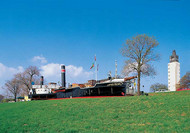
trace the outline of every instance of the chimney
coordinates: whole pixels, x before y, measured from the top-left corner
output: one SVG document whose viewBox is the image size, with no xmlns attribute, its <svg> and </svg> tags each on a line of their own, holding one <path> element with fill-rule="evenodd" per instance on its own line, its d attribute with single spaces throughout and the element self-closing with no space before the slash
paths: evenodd
<svg viewBox="0 0 190 133">
<path fill-rule="evenodd" d="M 66 82 L 65 71 L 65 65 L 61 65 L 61 75 L 62 87 L 65 88 L 66 88 L 66 83 L 65 80 Z"/>
<path fill-rule="evenodd" d="M 43 76 L 41 76 L 40 81 L 40 88 L 42 88 L 43 83 L 44 85 L 44 80 Z"/>
</svg>

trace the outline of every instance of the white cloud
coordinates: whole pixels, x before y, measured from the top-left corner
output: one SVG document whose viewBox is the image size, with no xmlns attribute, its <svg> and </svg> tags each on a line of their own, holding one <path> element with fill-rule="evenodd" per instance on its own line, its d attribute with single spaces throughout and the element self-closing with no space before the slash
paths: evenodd
<svg viewBox="0 0 190 133">
<path fill-rule="evenodd" d="M 0 88 L 3 86 L 6 80 L 11 80 L 9 79 L 13 78 L 13 75 L 17 74 L 17 73 L 25 71 L 23 70 L 25 69 L 21 66 L 18 66 L 17 68 L 5 66 L 4 64 L 0 63 Z M 0 89 L 0 94 L 5 92 L 2 91 L 5 91 Z"/>
<path fill-rule="evenodd" d="M 43 64 L 48 62 L 47 61 L 46 58 L 41 55 L 42 56 L 34 56 L 32 59 L 33 62 L 39 62 Z"/>
<path fill-rule="evenodd" d="M 68 65 L 67 67 L 66 65 L 66 82 L 69 83 L 83 83 L 87 82 L 87 80 L 93 79 L 94 76 L 93 75 L 94 73 L 93 72 L 84 70 L 85 69 L 81 66 Z M 41 64 L 40 68 L 39 66 L 41 75 L 43 75 L 45 79 L 45 81 L 50 82 L 56 82 L 61 81 L 61 64 L 55 63 L 50 63 L 48 64 L 43 65 Z M 14 67 L 9 67 L 1 63 L 0 64 L 0 88 L 3 86 L 6 80 L 10 80 L 16 74 L 24 71 L 24 68 L 22 66 Z M 0 94 L 3 93 L 3 90 L 0 89 Z M 36 55 L 36 60 L 38 59 Z"/>
<path fill-rule="evenodd" d="M 84 70 L 83 67 L 79 66 L 79 67 L 73 65 L 70 65 L 66 66 L 66 79 L 67 83 L 71 83 L 76 82 L 78 83 L 85 82 L 91 78 L 92 78 L 93 74 L 93 72 L 89 72 Z M 41 71 L 41 73 L 44 77 L 45 78 L 50 82 L 51 81 L 56 82 L 61 80 L 61 64 L 51 63 L 50 64 L 44 65 L 40 67 Z"/>
<path fill-rule="evenodd" d="M 42 75 L 47 78 L 52 78 L 50 77 L 57 76 L 59 74 L 60 68 L 60 64 L 57 64 L 51 63 L 40 67 L 41 71 L 41 75 Z"/>
<path fill-rule="evenodd" d="M 6 80 L 10 78 L 15 74 L 21 72 L 25 71 L 23 70 L 25 69 L 21 66 L 16 67 L 18 68 L 8 67 L 4 65 L 5 64 L 0 63 L 0 79 L 5 79 Z"/>
<path fill-rule="evenodd" d="M 87 77 L 88 78 L 93 75 L 93 72 L 89 72 L 84 70 L 83 67 L 79 66 L 81 67 L 72 66 L 74 65 L 68 65 L 70 66 L 66 66 L 66 68 L 67 74 L 74 78 Z"/>
</svg>

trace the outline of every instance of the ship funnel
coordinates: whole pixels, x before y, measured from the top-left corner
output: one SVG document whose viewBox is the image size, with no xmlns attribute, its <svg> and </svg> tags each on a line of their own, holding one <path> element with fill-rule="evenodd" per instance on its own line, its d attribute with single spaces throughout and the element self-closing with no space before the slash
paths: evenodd
<svg viewBox="0 0 190 133">
<path fill-rule="evenodd" d="M 61 75 L 62 87 L 65 88 L 66 88 L 66 83 L 65 80 L 66 82 L 65 71 L 65 65 L 61 65 Z"/>
<path fill-rule="evenodd" d="M 40 88 L 42 88 L 43 83 L 44 85 L 44 80 L 43 76 L 41 76 L 40 81 Z"/>
</svg>

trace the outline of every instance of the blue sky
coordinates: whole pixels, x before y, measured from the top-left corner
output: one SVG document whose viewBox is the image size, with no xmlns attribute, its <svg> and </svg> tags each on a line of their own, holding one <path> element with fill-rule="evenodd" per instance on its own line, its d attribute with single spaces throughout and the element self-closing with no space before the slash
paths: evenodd
<svg viewBox="0 0 190 133">
<path fill-rule="evenodd" d="M 94 55 L 96 54 L 99 67 L 98 78 L 107 78 L 107 72 L 111 70 L 114 74 L 114 61 L 117 59 L 119 74 L 123 66 L 125 58 L 119 52 L 126 39 L 130 38 L 135 35 L 144 33 L 156 37 L 160 44 L 155 51 L 161 54 L 161 58 L 159 62 L 153 63 L 157 72 L 157 76 L 141 79 L 144 86 L 143 90 L 148 91 L 151 84 L 158 82 L 167 84 L 167 65 L 173 49 L 175 49 L 180 58 L 181 68 L 181 77 L 188 71 L 190 71 L 190 17 L 189 0 L 128 0 L 106 1 L 96 0 L 92 1 L 86 0 L 38 0 L 8 0 L 1 2 L 0 7 L 0 69 L 0 87 L 7 80 L 11 78 L 13 74 L 22 70 L 30 65 L 37 65 L 45 76 L 47 82 L 60 80 L 58 70 L 54 69 L 61 64 L 65 64 L 69 69 L 68 82 L 84 82 L 88 79 L 93 77 L 93 70 L 89 69 L 93 61 Z M 46 62 L 40 62 L 41 58 L 37 61 L 31 60 L 35 57 L 43 57 Z M 51 66 L 51 69 L 46 68 Z M 1 89 L 0 92 L 4 93 Z M 56 71 L 54 76 L 54 70 Z"/>
</svg>

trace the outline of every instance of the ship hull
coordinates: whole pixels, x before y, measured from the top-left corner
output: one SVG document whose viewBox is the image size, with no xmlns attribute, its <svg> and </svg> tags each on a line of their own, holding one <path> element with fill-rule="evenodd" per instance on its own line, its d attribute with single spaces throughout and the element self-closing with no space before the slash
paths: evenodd
<svg viewBox="0 0 190 133">
<path fill-rule="evenodd" d="M 57 94 L 57 98 L 65 98 L 78 97 L 95 96 L 123 96 L 134 95 L 134 91 L 132 88 L 130 91 L 129 83 L 127 82 L 121 82 L 117 83 L 110 83 L 96 84 L 96 86 L 95 87 L 83 88 L 77 87 L 70 89 L 66 89 L 65 92 L 59 92 L 55 94 Z"/>
</svg>

